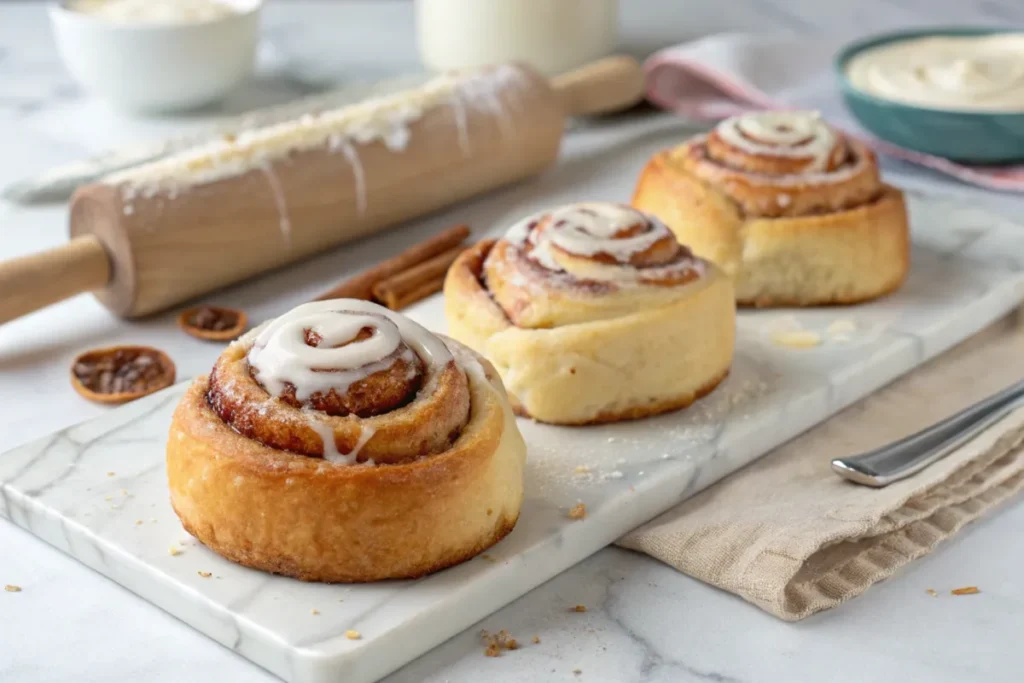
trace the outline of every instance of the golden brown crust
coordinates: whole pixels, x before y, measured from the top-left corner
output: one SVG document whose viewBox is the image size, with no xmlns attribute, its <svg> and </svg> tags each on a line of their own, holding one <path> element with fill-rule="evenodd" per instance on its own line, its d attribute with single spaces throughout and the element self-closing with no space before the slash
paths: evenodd
<svg viewBox="0 0 1024 683">
<path fill-rule="evenodd" d="M 785 190 L 791 199 L 784 212 L 772 207 L 769 193 L 779 193 L 779 186 L 750 186 L 747 175 L 733 176 L 719 168 L 720 179 L 696 173 L 692 163 L 679 163 L 679 158 L 692 159 L 693 142 L 654 155 L 642 171 L 633 199 L 633 205 L 662 219 L 695 253 L 716 263 L 734 278 L 738 304 L 764 307 L 854 304 L 879 297 L 899 289 L 909 269 L 909 232 L 902 192 L 878 181 L 874 155 L 868 156 L 870 172 L 856 174 L 834 186 L 787 184 Z M 770 207 L 759 216 L 746 210 L 763 199 Z"/>
<path fill-rule="evenodd" d="M 173 415 L 167 448 L 167 471 L 172 504 L 186 529 L 207 546 L 227 558 L 251 567 L 311 581 L 359 582 L 416 577 L 464 561 L 500 540 L 515 524 L 521 504 L 525 448 L 494 368 L 455 342 L 448 342 L 460 367 L 466 367 L 472 411 L 452 443 L 441 452 L 401 462 L 348 465 L 275 448 L 244 436 L 223 420 L 211 406 L 209 378 L 201 377 L 189 388 Z"/>
<path fill-rule="evenodd" d="M 255 551 L 250 548 L 218 542 L 215 534 L 207 533 L 205 529 L 193 528 L 171 503 L 172 507 L 182 520 L 182 526 L 190 534 L 225 558 L 244 566 L 263 571 L 292 577 L 302 581 L 333 583 L 365 583 L 383 580 L 374 575 L 325 573 L 322 569 L 311 569 L 289 558 Z M 510 520 L 503 518 L 499 520 L 494 532 L 490 537 L 480 539 L 476 546 L 435 559 L 432 563 L 424 562 L 406 569 L 407 573 L 391 575 L 387 579 L 415 579 L 470 560 L 497 543 L 511 532 L 518 520 L 517 516 Z"/>
</svg>

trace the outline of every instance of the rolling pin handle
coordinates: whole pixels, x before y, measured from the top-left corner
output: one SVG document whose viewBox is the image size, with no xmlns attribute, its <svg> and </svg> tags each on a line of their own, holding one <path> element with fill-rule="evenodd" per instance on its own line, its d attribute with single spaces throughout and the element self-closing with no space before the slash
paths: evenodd
<svg viewBox="0 0 1024 683">
<path fill-rule="evenodd" d="M 630 56 L 618 55 L 595 61 L 576 70 L 552 78 L 551 84 L 562 105 L 566 116 L 577 116 L 610 113 L 632 107 L 642 100 L 645 92 L 643 70 L 638 61 Z"/>
<path fill-rule="evenodd" d="M 75 238 L 66 244 L 40 253 L 22 257 L 0 264 L 0 324 L 4 323 L 80 293 L 104 287 L 110 279 L 111 269 L 109 258 L 104 246 L 95 236 L 88 235 Z"/>
</svg>

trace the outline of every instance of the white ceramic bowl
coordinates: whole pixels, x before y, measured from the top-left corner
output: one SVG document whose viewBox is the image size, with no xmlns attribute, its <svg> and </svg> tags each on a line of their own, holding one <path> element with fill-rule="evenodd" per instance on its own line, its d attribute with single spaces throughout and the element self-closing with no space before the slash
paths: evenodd
<svg viewBox="0 0 1024 683">
<path fill-rule="evenodd" d="M 236 11 L 218 19 L 196 23 L 122 23 L 70 9 L 63 3 L 50 6 L 50 16 L 58 49 L 66 66 L 83 88 L 119 108 L 135 112 L 154 112 L 192 109 L 219 99 L 250 74 L 254 65 L 259 33 L 259 14 L 263 0 L 222 0 Z"/>
</svg>

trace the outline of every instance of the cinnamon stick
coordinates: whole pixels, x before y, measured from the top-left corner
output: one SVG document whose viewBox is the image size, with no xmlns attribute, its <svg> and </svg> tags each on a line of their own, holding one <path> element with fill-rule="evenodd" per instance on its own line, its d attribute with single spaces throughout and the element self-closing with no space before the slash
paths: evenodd
<svg viewBox="0 0 1024 683">
<path fill-rule="evenodd" d="M 398 311 L 429 296 L 442 290 L 445 278 L 444 273 L 428 279 L 413 283 L 409 289 L 403 290 L 398 290 L 385 288 L 381 290 L 381 296 L 377 299 L 391 310 Z"/>
<path fill-rule="evenodd" d="M 374 298 L 393 310 L 399 310 L 397 302 L 404 301 L 411 292 L 419 292 L 426 283 L 431 283 L 440 278 L 442 282 L 449 268 L 465 247 L 458 245 L 407 270 L 400 272 L 373 285 L 372 290 Z M 408 305 L 412 301 L 404 303 Z"/>
<path fill-rule="evenodd" d="M 374 284 L 398 274 L 451 249 L 465 240 L 471 234 L 467 225 L 456 225 L 425 241 L 411 247 L 391 258 L 339 284 L 317 297 L 316 301 L 338 298 L 352 298 L 368 300 L 372 298 Z"/>
</svg>

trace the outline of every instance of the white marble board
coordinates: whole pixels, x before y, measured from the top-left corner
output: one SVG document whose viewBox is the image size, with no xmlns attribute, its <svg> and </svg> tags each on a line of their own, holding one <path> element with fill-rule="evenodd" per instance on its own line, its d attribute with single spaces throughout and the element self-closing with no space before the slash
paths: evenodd
<svg viewBox="0 0 1024 683">
<path fill-rule="evenodd" d="M 187 537 L 170 508 L 163 469 L 163 449 L 171 412 L 185 385 L 179 385 L 0 456 L 0 514 L 280 677 L 300 683 L 372 681 L 388 673 L 611 542 L 628 531 L 994 321 L 1024 299 L 1024 230 L 981 210 L 938 199 L 913 196 L 911 210 L 915 237 L 912 274 L 902 291 L 882 301 L 854 308 L 741 312 L 734 372 L 717 391 L 688 410 L 642 421 L 600 427 L 562 428 L 519 422 L 529 445 L 526 499 L 516 531 L 485 555 L 422 580 L 351 586 L 307 584 L 242 568 L 219 557 Z M 810 349 L 779 345 L 776 333 L 794 329 L 819 332 L 823 343 Z M 439 296 L 412 309 L 411 315 L 434 330 L 444 330 Z M 566 511 L 578 502 L 586 503 L 587 518 L 569 521 Z M 349 628 L 362 634 L 358 641 L 344 637 Z"/>
</svg>

